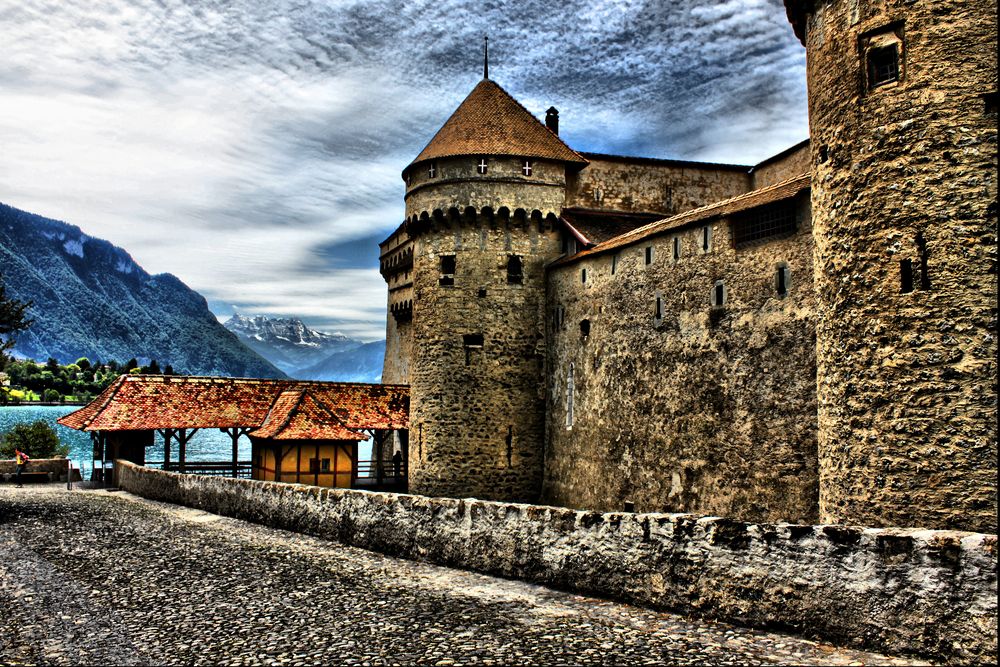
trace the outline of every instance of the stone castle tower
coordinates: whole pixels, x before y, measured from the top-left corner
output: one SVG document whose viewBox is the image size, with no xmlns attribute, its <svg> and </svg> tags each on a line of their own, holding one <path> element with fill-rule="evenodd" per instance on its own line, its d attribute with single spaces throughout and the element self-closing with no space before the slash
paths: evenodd
<svg viewBox="0 0 1000 667">
<path fill-rule="evenodd" d="M 385 381 L 409 382 L 412 393 L 408 450 L 410 491 L 427 495 L 536 500 L 541 490 L 545 420 L 544 357 L 545 263 L 560 255 L 560 238 L 556 217 L 564 204 L 567 176 L 587 163 L 557 137 L 557 112 L 550 110 L 547 128 L 492 80 L 484 77 L 403 174 L 406 185 L 406 223 L 382 245 L 382 268 L 390 287 L 389 358 L 401 360 L 397 365 L 386 364 Z"/>
<path fill-rule="evenodd" d="M 988 531 L 996 530 L 996 399 L 997 3 L 993 0 L 969 3 L 958 0 L 785 0 L 790 18 L 807 49 L 817 310 L 817 353 L 821 521 L 880 525 L 926 525 Z"/>
</svg>

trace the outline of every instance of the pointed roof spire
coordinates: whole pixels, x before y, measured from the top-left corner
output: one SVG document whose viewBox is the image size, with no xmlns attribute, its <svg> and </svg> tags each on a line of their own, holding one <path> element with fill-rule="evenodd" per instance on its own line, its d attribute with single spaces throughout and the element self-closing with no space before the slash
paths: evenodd
<svg viewBox="0 0 1000 667">
<path fill-rule="evenodd" d="M 484 72 L 483 79 L 489 79 L 489 66 L 488 43 L 488 36 L 484 36 Z"/>
</svg>

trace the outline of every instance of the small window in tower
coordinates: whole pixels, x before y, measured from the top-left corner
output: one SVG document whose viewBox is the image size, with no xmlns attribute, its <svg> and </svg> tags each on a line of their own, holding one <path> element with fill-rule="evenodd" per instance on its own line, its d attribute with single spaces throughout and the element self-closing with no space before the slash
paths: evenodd
<svg viewBox="0 0 1000 667">
<path fill-rule="evenodd" d="M 893 43 L 885 46 L 871 48 L 867 53 L 868 65 L 868 72 L 869 90 L 899 80 L 899 70 L 898 45 Z"/>
<path fill-rule="evenodd" d="M 585 319 L 580 321 L 580 328 L 581 336 L 585 338 L 590 335 L 590 319 Z"/>
<path fill-rule="evenodd" d="M 722 308 L 726 303 L 728 294 L 723 280 L 717 280 L 714 285 L 711 296 L 711 305 L 716 308 Z"/>
<path fill-rule="evenodd" d="M 781 299 L 787 294 L 789 287 L 789 267 L 783 263 L 778 265 L 776 272 L 775 285 L 777 294 Z"/>
<path fill-rule="evenodd" d="M 654 255 L 654 249 L 652 245 L 645 247 L 644 251 L 645 265 L 650 265 L 653 263 Z"/>
<path fill-rule="evenodd" d="M 702 228 L 702 234 L 701 232 L 702 240 L 701 249 L 703 253 L 708 253 L 711 249 L 711 226 L 706 226 Z"/>
<path fill-rule="evenodd" d="M 508 284 L 522 284 L 523 280 L 523 271 L 522 258 L 517 255 L 509 255 L 507 265 L 507 280 Z"/>
<path fill-rule="evenodd" d="M 930 283 L 928 261 L 929 257 L 926 240 L 922 232 L 918 232 L 915 239 L 919 254 L 920 262 L 920 289 L 925 290 L 930 290 Z"/>
<path fill-rule="evenodd" d="M 617 254 L 612 256 L 611 271 L 611 275 L 616 275 L 617 272 L 618 256 Z"/>
<path fill-rule="evenodd" d="M 428 169 L 428 177 L 432 179 L 437 177 L 437 166 L 436 162 L 431 162 Z"/>
<path fill-rule="evenodd" d="M 913 280 L 913 276 L 912 259 L 904 259 L 900 261 L 901 293 L 908 293 L 912 292 L 914 287 Z"/>
<path fill-rule="evenodd" d="M 533 170 L 533 160 L 522 160 L 522 172 L 524 176 L 528 177 L 532 176 Z"/>
<path fill-rule="evenodd" d="M 654 308 L 654 319 L 657 324 L 662 320 L 662 298 L 658 293 L 655 297 Z"/>
<path fill-rule="evenodd" d="M 483 334 L 480 333 L 476 334 L 463 334 L 463 346 L 467 348 L 482 348 L 484 345 L 484 338 Z"/>
<path fill-rule="evenodd" d="M 440 271 L 441 275 L 439 279 L 439 285 L 444 286 L 454 286 L 454 275 L 456 271 L 456 255 L 442 255 L 439 257 L 440 265 Z"/>
<path fill-rule="evenodd" d="M 587 281 L 587 269 L 585 268 L 581 270 L 581 282 L 585 284 Z"/>
<path fill-rule="evenodd" d="M 488 163 L 486 158 L 480 158 L 477 164 L 477 173 L 483 175 L 487 174 L 488 170 Z"/>
<path fill-rule="evenodd" d="M 681 252 L 680 237 L 675 236 L 673 239 L 673 260 L 676 261 L 681 257 Z"/>
</svg>

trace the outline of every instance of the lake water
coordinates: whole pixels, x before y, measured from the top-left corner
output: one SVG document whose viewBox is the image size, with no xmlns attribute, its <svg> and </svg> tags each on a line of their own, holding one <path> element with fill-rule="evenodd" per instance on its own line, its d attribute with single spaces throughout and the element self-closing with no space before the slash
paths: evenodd
<svg viewBox="0 0 1000 667">
<path fill-rule="evenodd" d="M 82 464 L 84 471 L 90 471 L 92 463 L 92 446 L 89 433 L 78 431 L 56 424 L 57 419 L 80 408 L 80 406 L 0 406 L 0 435 L 18 423 L 42 420 L 51 424 L 62 442 L 70 447 L 69 456 L 77 467 Z M 231 438 L 216 429 L 210 430 L 199 430 L 187 444 L 186 457 L 187 461 L 231 461 Z M 163 461 L 163 437 L 156 436 L 153 445 L 146 450 L 146 460 L 151 461 Z M 251 457 L 251 443 L 245 435 L 239 439 L 239 460 L 248 461 Z M 364 460 L 370 458 L 371 442 L 361 442 L 359 448 L 359 459 Z M 178 446 L 174 443 L 172 449 L 172 459 L 176 460 Z"/>
</svg>

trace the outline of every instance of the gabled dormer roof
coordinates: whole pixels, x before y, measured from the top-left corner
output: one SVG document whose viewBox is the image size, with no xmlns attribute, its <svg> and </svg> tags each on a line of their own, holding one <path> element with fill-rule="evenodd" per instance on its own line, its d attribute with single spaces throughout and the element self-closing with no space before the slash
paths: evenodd
<svg viewBox="0 0 1000 667">
<path fill-rule="evenodd" d="M 582 165 L 587 164 L 587 160 L 570 148 L 555 134 L 495 82 L 484 78 L 471 92 L 411 164 L 446 157 L 469 155 L 496 155 L 546 159 Z"/>
</svg>

